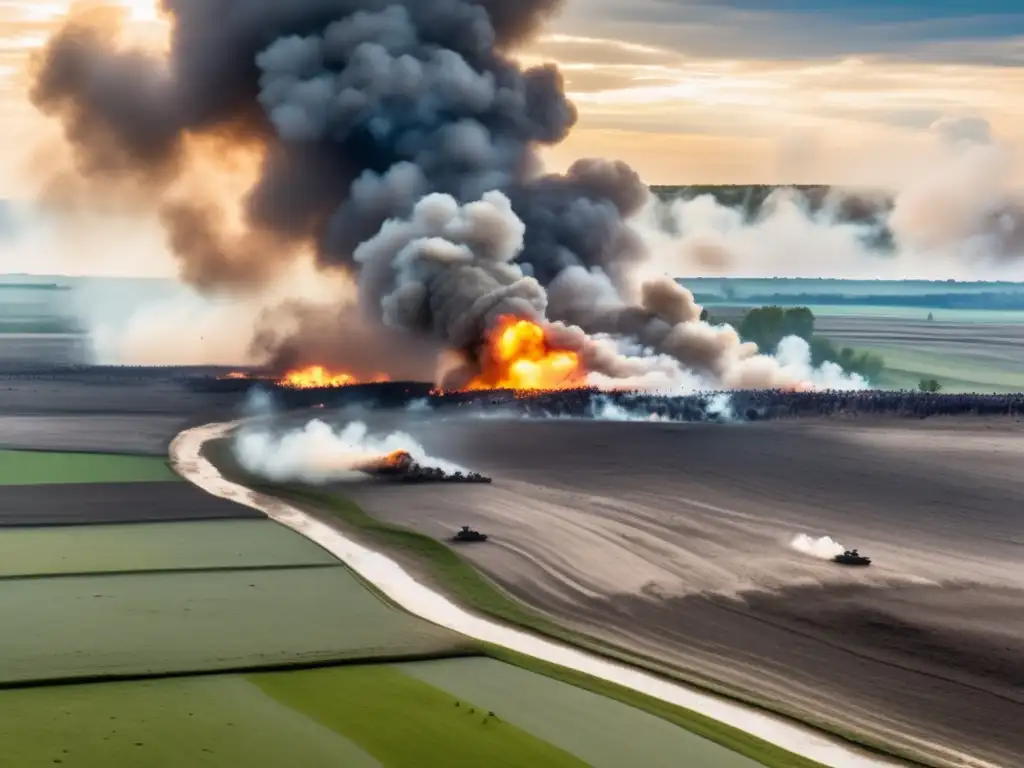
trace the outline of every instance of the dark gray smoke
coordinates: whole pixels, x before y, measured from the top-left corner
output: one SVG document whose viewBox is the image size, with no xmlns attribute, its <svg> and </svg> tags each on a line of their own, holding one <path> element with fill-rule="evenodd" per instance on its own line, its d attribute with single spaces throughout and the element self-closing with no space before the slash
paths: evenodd
<svg viewBox="0 0 1024 768">
<path fill-rule="evenodd" d="M 117 48 L 110 28 L 87 18 L 75 17 L 50 40 L 40 59 L 32 98 L 41 110 L 60 117 L 84 175 L 99 180 L 134 178 L 155 191 L 185 278 L 204 288 L 243 287 L 271 279 L 301 244 L 313 244 L 322 267 L 346 269 L 358 276 L 362 317 L 350 334 L 341 326 L 348 309 L 333 318 L 292 311 L 295 334 L 260 333 L 256 344 L 288 358 L 310 357 L 333 325 L 343 350 L 349 337 L 360 350 L 388 350 L 394 338 L 368 342 L 384 326 L 448 347 L 474 353 L 496 316 L 507 314 L 554 322 L 550 330 L 608 374 L 617 369 L 636 375 L 638 364 L 617 361 L 609 348 L 558 322 L 581 324 L 583 331 L 622 334 L 707 376 L 751 383 L 752 371 L 773 369 L 757 381 L 781 385 L 787 378 L 729 333 L 702 324 L 690 293 L 660 280 L 638 289 L 629 278 L 646 253 L 637 233 L 624 222 L 647 201 L 648 190 L 633 170 L 621 162 L 581 160 L 564 175 L 540 175 L 535 148 L 563 140 L 577 119 L 555 66 L 522 69 L 507 54 L 560 6 L 551 0 L 163 0 L 175 23 L 167 60 Z M 220 212 L 190 198 L 161 196 L 189 165 L 194 138 L 214 136 L 254 148 L 263 156 L 261 176 L 244 201 L 248 230 L 243 236 L 227 234 Z M 603 312 L 587 307 L 601 298 Z"/>
</svg>

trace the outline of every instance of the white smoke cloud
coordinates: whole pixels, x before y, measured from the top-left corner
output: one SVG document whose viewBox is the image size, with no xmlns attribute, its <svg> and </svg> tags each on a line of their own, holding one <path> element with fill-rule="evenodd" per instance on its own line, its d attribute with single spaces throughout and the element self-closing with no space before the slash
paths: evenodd
<svg viewBox="0 0 1024 768">
<path fill-rule="evenodd" d="M 650 411 L 642 401 L 629 399 L 616 401 L 608 397 L 598 396 L 590 404 L 585 418 L 599 421 L 622 422 L 674 422 L 682 420 Z M 735 417 L 731 394 L 722 392 L 711 396 L 705 408 L 706 413 L 713 418 L 724 421 L 732 421 Z"/>
<path fill-rule="evenodd" d="M 823 536 L 815 538 L 801 532 L 795 536 L 789 544 L 792 548 L 806 555 L 825 560 L 830 560 L 844 552 L 845 548 L 838 542 L 828 536 Z"/>
<path fill-rule="evenodd" d="M 886 275 L 895 277 L 903 265 L 872 252 L 865 242 L 877 233 L 877 225 L 839 223 L 828 209 L 813 215 L 792 190 L 778 189 L 766 201 L 760 217 L 748 222 L 741 210 L 722 205 L 710 194 L 664 202 L 652 199 L 633 223 L 652 252 L 651 269 L 675 275 L 732 275 L 745 277 L 802 276 L 870 279 Z"/>
<path fill-rule="evenodd" d="M 588 410 L 587 418 L 598 421 L 621 422 L 648 422 L 671 421 L 671 419 L 645 410 L 638 406 L 626 407 L 608 398 L 600 397 L 594 399 Z"/>
<path fill-rule="evenodd" d="M 799 194 L 787 189 L 775 190 L 752 221 L 740 210 L 720 204 L 710 195 L 664 202 L 652 199 L 632 223 L 654 255 L 646 270 L 653 274 L 761 277 L 821 277 L 859 279 L 1024 279 L 1024 194 L 1013 186 L 1017 159 L 1011 149 L 994 138 L 988 122 L 980 118 L 941 119 L 931 126 L 935 163 L 897 186 L 881 185 L 870 194 L 862 190 L 834 190 L 821 208 L 813 213 Z M 854 221 L 840 219 L 838 212 L 851 193 L 863 200 L 875 200 L 877 215 Z M 890 251 L 879 247 L 880 237 L 888 229 L 894 246 Z M 892 199 L 891 211 L 877 204 L 882 194 Z"/>
<path fill-rule="evenodd" d="M 781 340 L 777 348 L 775 358 L 791 376 L 812 384 L 815 389 L 855 391 L 869 388 L 869 382 L 857 373 L 846 373 L 837 363 L 825 361 L 818 369 L 813 366 L 810 346 L 806 340 L 797 336 L 788 336 Z"/>
<path fill-rule="evenodd" d="M 273 415 L 276 410 L 274 398 L 271 393 L 259 387 L 255 387 L 248 390 L 246 397 L 241 409 L 243 414 L 247 417 L 252 418 L 264 417 Z"/>
<path fill-rule="evenodd" d="M 425 468 L 438 468 L 450 473 L 468 470 L 451 462 L 429 456 L 415 439 L 403 432 L 393 432 L 381 437 L 371 436 L 368 425 L 356 420 L 337 430 L 322 420 L 314 419 L 297 429 L 281 434 L 259 427 L 244 427 L 237 432 L 232 444 L 233 453 L 242 468 L 254 475 L 276 482 L 301 482 L 319 485 L 365 478 L 357 466 L 397 451 L 407 451 L 416 463 Z"/>
<path fill-rule="evenodd" d="M 251 365 L 265 362 L 252 350 L 252 332 L 266 312 L 294 300 L 301 300 L 306 307 L 335 307 L 354 298 L 354 288 L 347 277 L 339 273 L 318 272 L 309 258 L 298 260 L 280 280 L 258 292 L 245 295 L 205 296 L 180 284 L 148 295 L 127 296 L 115 303 L 106 292 L 79 292 L 76 308 L 90 335 L 96 360 L 100 364 L 125 365 Z"/>
<path fill-rule="evenodd" d="M 707 407 L 708 414 L 721 420 L 728 421 L 732 421 L 736 418 L 731 396 L 727 393 L 717 393 L 711 397 Z"/>
</svg>

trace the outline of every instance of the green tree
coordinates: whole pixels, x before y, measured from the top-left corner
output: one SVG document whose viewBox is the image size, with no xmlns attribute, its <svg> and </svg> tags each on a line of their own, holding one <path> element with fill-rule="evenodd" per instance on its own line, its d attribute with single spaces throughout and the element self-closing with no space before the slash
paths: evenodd
<svg viewBox="0 0 1024 768">
<path fill-rule="evenodd" d="M 815 318 L 810 309 L 806 307 L 795 307 L 785 311 L 783 319 L 783 337 L 793 335 L 795 335 L 809 342 L 813 339 L 814 335 Z"/>
<path fill-rule="evenodd" d="M 936 393 L 940 391 L 942 387 L 938 380 L 934 378 L 928 379 L 921 379 L 919 383 L 919 390 L 923 392 Z"/>
<path fill-rule="evenodd" d="M 815 317 L 808 307 L 795 307 L 787 309 L 774 305 L 749 310 L 744 316 L 738 331 L 743 340 L 756 342 L 760 350 L 769 354 L 773 354 L 782 338 L 794 335 L 806 340 L 809 344 L 812 364 L 817 368 L 826 362 L 837 363 L 845 372 L 858 374 L 874 382 L 884 370 L 884 359 L 876 354 L 847 347 L 838 347 L 826 338 L 814 336 Z"/>
<path fill-rule="evenodd" d="M 791 335 L 796 335 L 810 343 L 814 337 L 814 315 L 807 307 L 796 307 L 787 309 L 777 306 L 767 306 L 750 310 L 745 314 L 738 330 L 743 339 L 757 343 L 760 349 L 767 353 L 773 353 L 782 339 Z"/>
<path fill-rule="evenodd" d="M 812 366 L 818 367 L 827 362 L 832 362 L 841 366 L 846 372 L 859 374 L 870 381 L 876 381 L 883 371 L 885 366 L 883 358 L 879 355 L 869 352 L 856 350 L 848 347 L 837 348 L 829 339 L 821 337 L 815 337 L 810 341 Z"/>
</svg>

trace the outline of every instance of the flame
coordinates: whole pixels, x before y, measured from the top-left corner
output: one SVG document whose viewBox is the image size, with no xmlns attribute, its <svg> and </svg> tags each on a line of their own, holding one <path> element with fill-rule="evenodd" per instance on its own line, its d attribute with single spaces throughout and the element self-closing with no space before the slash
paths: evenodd
<svg viewBox="0 0 1024 768">
<path fill-rule="evenodd" d="M 467 390 L 500 389 L 527 390 L 544 390 L 567 389 L 584 385 L 584 371 L 578 354 L 574 351 L 553 349 L 548 342 L 544 329 L 535 323 L 504 315 L 488 336 L 482 373 L 467 386 Z"/>
<path fill-rule="evenodd" d="M 247 379 L 251 378 L 248 374 L 244 372 L 234 371 L 217 377 L 222 380 Z"/>
<path fill-rule="evenodd" d="M 370 379 L 362 379 L 352 374 L 340 372 L 331 372 L 325 366 L 313 365 L 289 371 L 282 376 L 278 383 L 283 386 L 298 389 L 342 387 L 361 383 L 389 381 L 389 377 L 384 374 L 377 374 Z"/>
</svg>

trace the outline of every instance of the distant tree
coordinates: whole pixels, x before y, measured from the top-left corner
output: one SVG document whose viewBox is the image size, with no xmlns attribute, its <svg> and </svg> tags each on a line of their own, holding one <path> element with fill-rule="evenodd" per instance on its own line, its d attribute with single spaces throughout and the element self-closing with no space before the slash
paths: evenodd
<svg viewBox="0 0 1024 768">
<path fill-rule="evenodd" d="M 941 384 L 935 378 L 926 379 L 922 378 L 919 383 L 919 390 L 923 392 L 932 393 L 937 393 L 942 389 Z"/>
<path fill-rule="evenodd" d="M 703 322 L 709 322 L 709 318 L 710 316 L 708 311 L 706 308 L 702 308 L 700 315 L 699 320 Z"/>
<path fill-rule="evenodd" d="M 807 307 L 784 308 L 773 305 L 750 310 L 745 314 L 738 330 L 743 339 L 757 343 L 760 349 L 768 353 L 773 353 L 782 339 L 791 335 L 796 335 L 810 343 L 814 336 L 814 315 Z"/>
<path fill-rule="evenodd" d="M 927 317 L 927 321 L 931 322 L 934 321 L 933 313 L 929 312 Z"/>
<path fill-rule="evenodd" d="M 784 336 L 795 335 L 809 342 L 811 341 L 814 335 L 815 318 L 810 309 L 806 307 L 795 307 L 785 311 L 783 321 L 783 332 Z"/>
<path fill-rule="evenodd" d="M 869 381 L 875 382 L 884 370 L 885 365 L 884 358 L 877 354 L 865 351 L 860 351 L 847 347 L 837 348 L 828 338 L 816 337 L 810 341 L 812 366 L 819 367 L 826 362 L 832 362 L 838 364 L 844 371 L 861 375 Z"/>
<path fill-rule="evenodd" d="M 810 347 L 812 365 L 818 367 L 827 362 L 837 363 L 845 372 L 858 374 L 870 381 L 876 381 L 885 368 L 884 358 L 876 354 L 847 347 L 838 347 L 826 338 L 814 336 L 815 318 L 812 311 L 806 307 L 784 308 L 774 305 L 749 310 L 744 316 L 738 330 L 744 340 L 757 343 L 760 350 L 770 354 L 774 353 L 782 339 L 794 335 L 806 340 Z"/>
</svg>

